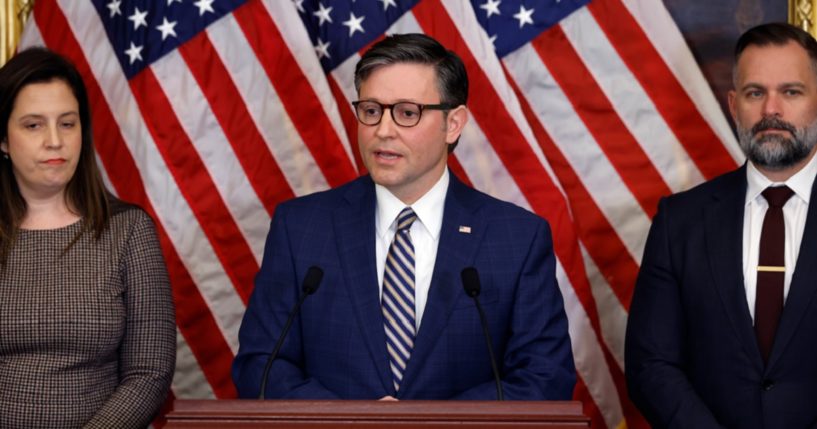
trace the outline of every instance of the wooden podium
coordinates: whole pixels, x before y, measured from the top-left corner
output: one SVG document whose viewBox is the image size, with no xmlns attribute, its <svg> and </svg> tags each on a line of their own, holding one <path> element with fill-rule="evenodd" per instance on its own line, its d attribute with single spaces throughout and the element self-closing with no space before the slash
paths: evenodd
<svg viewBox="0 0 817 429">
<path fill-rule="evenodd" d="M 254 428 L 267 427 L 334 428 L 420 427 L 429 428 L 589 428 L 589 419 L 582 414 L 581 402 L 572 401 L 422 401 L 358 401 L 338 400 L 334 401 L 234 400 L 176 400 L 173 409 L 167 416 L 166 428 Z"/>
</svg>

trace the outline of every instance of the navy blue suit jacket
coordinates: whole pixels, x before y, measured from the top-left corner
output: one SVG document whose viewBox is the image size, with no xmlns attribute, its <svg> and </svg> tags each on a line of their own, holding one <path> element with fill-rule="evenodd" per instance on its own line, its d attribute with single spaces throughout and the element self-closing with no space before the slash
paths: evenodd
<svg viewBox="0 0 817 429">
<path fill-rule="evenodd" d="M 435 265 L 424 315 L 399 393 L 394 391 L 388 361 L 375 262 L 375 188 L 370 176 L 362 177 L 336 189 L 292 200 L 277 206 L 265 248 L 263 262 L 239 333 L 240 349 L 233 365 L 233 377 L 240 397 L 257 397 L 263 367 L 297 298 L 305 273 L 310 266 L 319 266 L 326 272 L 318 292 L 307 298 L 271 370 L 266 393 L 267 398 L 377 399 L 389 394 L 401 399 L 495 399 L 496 393 L 487 351 L 475 303 L 464 293 L 459 273 L 469 265 L 478 268 L 482 286 L 480 300 L 486 313 L 506 397 L 519 400 L 570 399 L 575 383 L 575 372 L 562 298 L 555 280 L 555 263 L 549 226 L 542 218 L 469 188 L 451 175 Z M 470 233 L 460 231 L 460 226 L 470 226 Z"/>
<path fill-rule="evenodd" d="M 650 231 L 630 310 L 626 341 L 626 375 L 631 398 L 652 424 L 658 427 L 691 428 L 806 428 L 817 424 L 817 225 L 817 186 L 812 191 L 801 248 L 768 364 L 764 365 L 757 343 L 745 293 L 742 263 L 743 219 L 747 181 L 745 166 L 693 189 L 662 200 Z"/>
</svg>

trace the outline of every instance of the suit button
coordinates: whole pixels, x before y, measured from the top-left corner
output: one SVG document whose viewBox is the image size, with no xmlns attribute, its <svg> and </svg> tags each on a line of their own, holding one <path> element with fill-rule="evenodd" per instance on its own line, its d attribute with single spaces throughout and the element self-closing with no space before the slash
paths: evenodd
<svg viewBox="0 0 817 429">
<path fill-rule="evenodd" d="M 774 386 L 774 381 L 768 379 L 763 381 L 761 386 L 764 391 L 770 391 Z"/>
</svg>

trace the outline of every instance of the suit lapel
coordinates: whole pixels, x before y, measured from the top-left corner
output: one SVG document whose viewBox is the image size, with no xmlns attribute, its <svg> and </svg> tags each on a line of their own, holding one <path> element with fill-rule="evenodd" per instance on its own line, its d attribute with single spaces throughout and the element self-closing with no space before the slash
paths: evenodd
<svg viewBox="0 0 817 429">
<path fill-rule="evenodd" d="M 817 290 L 817 240 L 812 239 L 817 236 L 817 196 L 817 186 L 812 186 L 811 197 L 808 208 L 806 221 L 798 257 L 781 318 L 769 360 L 768 368 L 772 368 L 793 336 L 805 312 L 811 307 L 811 303 Z"/>
<path fill-rule="evenodd" d="M 464 294 L 460 274 L 463 268 L 473 265 L 476 252 L 484 234 L 486 226 L 485 220 L 475 215 L 480 203 L 476 197 L 477 193 L 460 182 L 454 175 L 450 173 L 450 182 L 446 197 L 443 218 L 436 259 L 427 301 L 420 327 L 415 340 L 415 345 L 405 371 L 400 392 L 411 391 L 412 381 L 428 360 L 441 331 L 445 329 L 450 315 L 458 298 Z M 470 227 L 470 232 L 461 231 L 461 227 Z"/>
<path fill-rule="evenodd" d="M 723 185 L 713 193 L 711 203 L 704 207 L 705 237 L 708 258 L 715 284 L 733 329 L 748 354 L 759 368 L 764 367 L 754 334 L 753 324 L 747 304 L 743 274 L 742 250 L 743 236 L 743 219 L 745 208 L 745 196 L 747 187 L 745 166 L 726 176 Z"/>
<path fill-rule="evenodd" d="M 353 307 L 353 311 L 363 334 L 364 339 L 386 392 L 393 392 L 392 376 L 388 366 L 385 335 L 377 282 L 375 246 L 375 211 L 376 199 L 373 182 L 368 176 L 357 180 L 345 194 L 346 203 L 337 210 L 334 217 L 335 230 L 338 238 L 337 243 L 342 272 L 345 274 L 345 281 Z"/>
</svg>

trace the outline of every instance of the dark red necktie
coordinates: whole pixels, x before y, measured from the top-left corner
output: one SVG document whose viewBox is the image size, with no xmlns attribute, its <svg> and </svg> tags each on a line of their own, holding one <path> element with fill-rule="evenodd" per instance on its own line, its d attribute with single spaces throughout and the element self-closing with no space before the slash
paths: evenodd
<svg viewBox="0 0 817 429">
<path fill-rule="evenodd" d="M 778 324 L 783 308 L 783 302 L 785 274 L 786 269 L 784 260 L 785 252 L 785 223 L 782 209 L 788 199 L 793 195 L 793 191 L 786 186 L 766 188 L 762 193 L 769 206 L 764 218 L 760 239 L 758 265 L 755 310 L 755 330 L 758 343 L 764 362 L 768 362 Z"/>
</svg>

